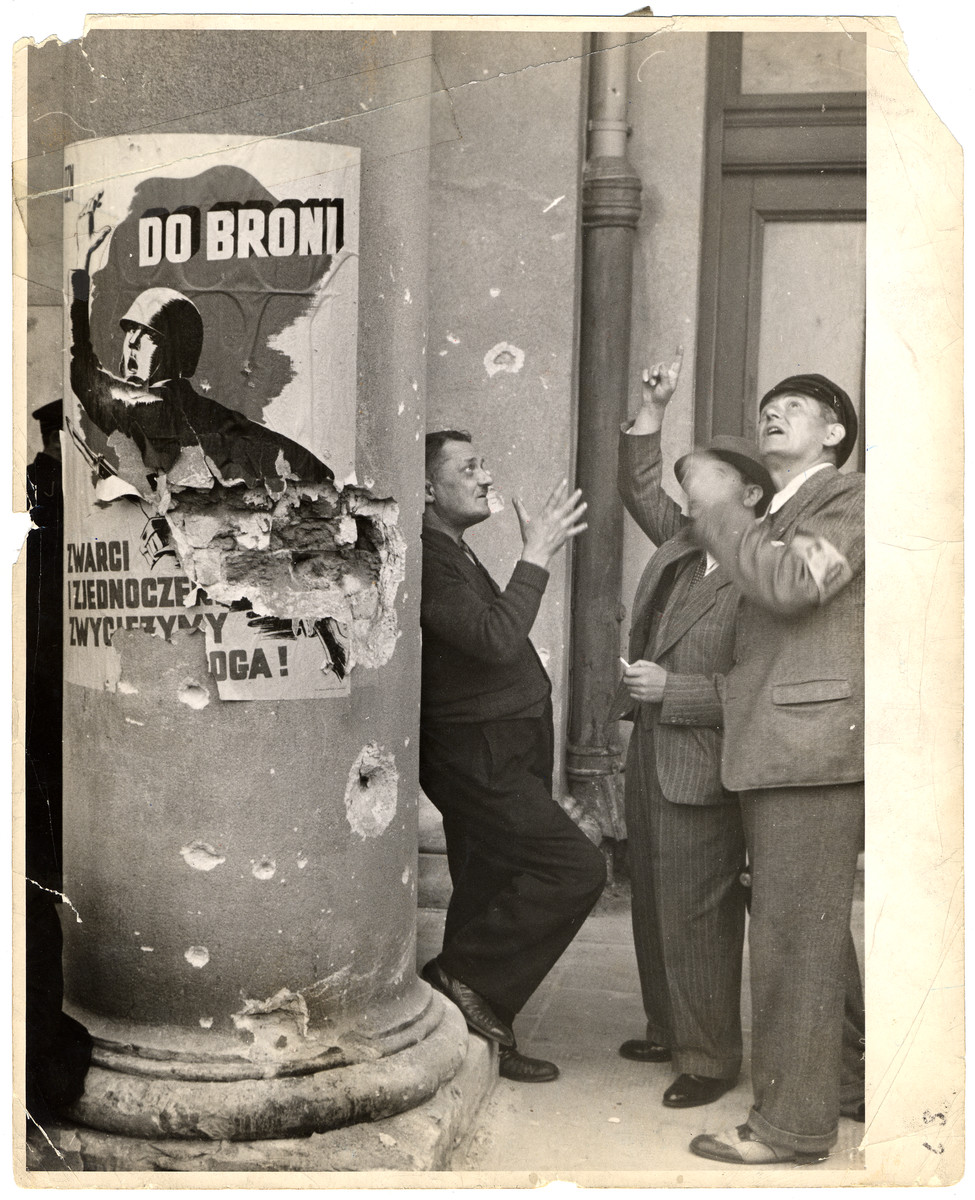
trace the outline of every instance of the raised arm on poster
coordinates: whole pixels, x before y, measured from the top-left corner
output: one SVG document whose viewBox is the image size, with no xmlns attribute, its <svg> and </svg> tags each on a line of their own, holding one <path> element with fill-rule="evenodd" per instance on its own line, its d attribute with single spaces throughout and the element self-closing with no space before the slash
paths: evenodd
<svg viewBox="0 0 975 1200">
<path fill-rule="evenodd" d="M 332 482 L 333 472 L 311 453 L 288 438 L 195 391 L 189 381 L 197 369 L 206 336 L 200 310 L 190 298 L 170 286 L 149 287 L 137 294 L 119 322 L 119 375 L 113 375 L 102 366 L 92 345 L 89 312 L 92 255 L 112 231 L 106 226 L 98 231 L 85 253 L 85 266 L 71 272 L 72 388 L 91 420 L 106 434 L 121 433 L 136 444 L 150 484 L 159 472 L 171 473 L 177 467 L 177 482 L 195 482 L 202 468 L 227 487 L 243 482 L 251 487 L 263 484 L 273 491 L 282 491 L 286 477 L 312 483 Z M 91 225 L 91 201 L 80 216 Z"/>
</svg>

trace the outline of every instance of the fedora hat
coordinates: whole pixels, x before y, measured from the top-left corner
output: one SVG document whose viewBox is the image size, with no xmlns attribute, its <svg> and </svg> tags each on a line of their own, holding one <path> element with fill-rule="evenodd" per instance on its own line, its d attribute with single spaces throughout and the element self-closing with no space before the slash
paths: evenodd
<svg viewBox="0 0 975 1200">
<path fill-rule="evenodd" d="M 730 435 L 715 435 L 708 444 L 695 450 L 693 454 L 708 453 L 727 462 L 738 470 L 747 481 L 759 485 L 762 490 L 762 498 L 756 506 L 756 515 L 761 516 L 766 510 L 776 490 L 771 477 L 762 460 L 756 447 L 747 439 Z M 682 484 L 684 471 L 692 454 L 687 454 L 678 459 L 674 468 L 677 481 Z"/>
</svg>

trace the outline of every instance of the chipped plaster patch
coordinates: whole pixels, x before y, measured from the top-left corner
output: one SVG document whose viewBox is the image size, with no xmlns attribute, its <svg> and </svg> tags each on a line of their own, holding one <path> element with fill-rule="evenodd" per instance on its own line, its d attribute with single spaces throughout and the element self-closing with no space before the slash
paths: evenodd
<svg viewBox="0 0 975 1200">
<path fill-rule="evenodd" d="M 188 707 L 198 711 L 204 708 L 210 703 L 209 693 L 206 688 L 191 680 L 186 680 L 177 694 L 179 701 Z"/>
<path fill-rule="evenodd" d="M 194 869 L 207 872 L 221 865 L 226 861 L 226 857 L 219 854 L 210 844 L 200 841 L 195 841 L 181 848 L 180 854 L 188 866 Z"/>
<path fill-rule="evenodd" d="M 185 960 L 192 966 L 198 969 L 205 967 L 210 960 L 210 955 L 206 946 L 190 946 L 184 953 Z"/>
<path fill-rule="evenodd" d="M 242 1009 L 231 1016 L 236 1029 L 249 1034 L 253 1037 L 253 1049 L 262 1053 L 280 1055 L 281 1051 L 289 1049 L 293 1043 L 305 1041 L 308 1036 L 309 1012 L 304 996 L 283 987 L 271 997 L 265 1000 L 245 999 Z"/>
<path fill-rule="evenodd" d="M 396 812 L 398 780 L 394 756 L 380 747 L 374 741 L 363 748 L 350 770 L 345 795 L 346 816 L 351 829 L 363 838 L 379 836 L 389 826 Z"/>
<path fill-rule="evenodd" d="M 267 881 L 273 878 L 276 872 L 276 863 L 274 859 L 265 857 L 257 861 L 253 861 L 251 871 L 252 876 L 261 881 Z"/>
<path fill-rule="evenodd" d="M 229 607 L 245 597 L 254 613 L 307 622 L 332 617 L 350 632 L 349 668 L 358 663 L 372 667 L 383 665 L 394 652 L 397 632 L 396 593 L 405 575 L 405 542 L 397 526 L 399 507 L 392 499 L 376 499 L 366 490 L 349 485 L 339 492 L 329 485 L 288 485 L 274 497 L 259 489 L 229 489 L 189 490 L 171 495 L 162 506 L 179 560 L 195 587 L 204 589 L 210 602 Z"/>
<path fill-rule="evenodd" d="M 483 360 L 485 369 L 490 377 L 500 372 L 517 373 L 524 367 L 525 353 L 522 349 L 506 342 L 499 342 L 486 353 Z"/>
</svg>

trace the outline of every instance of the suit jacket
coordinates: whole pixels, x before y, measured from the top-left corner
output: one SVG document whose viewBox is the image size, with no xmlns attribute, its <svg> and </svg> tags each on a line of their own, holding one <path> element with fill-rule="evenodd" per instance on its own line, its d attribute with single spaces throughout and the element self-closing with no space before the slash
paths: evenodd
<svg viewBox="0 0 975 1200">
<path fill-rule="evenodd" d="M 423 556 L 421 610 L 422 648 L 421 685 L 421 722 L 471 723 L 508 719 L 536 709 L 541 712 L 552 688 L 548 677 L 529 636 L 550 574 L 539 566 L 519 560 L 503 592 L 482 566 L 473 562 L 456 542 L 437 529 L 422 529 Z"/>
<path fill-rule="evenodd" d="M 863 663 L 864 541 L 864 476 L 825 469 L 810 477 L 780 510 L 755 527 L 745 523 L 730 509 L 715 508 L 697 522 L 701 538 L 742 591 L 734 666 L 723 682 L 725 732 L 722 771 L 724 785 L 737 791 L 760 788 L 818 786 L 863 780 L 864 670 Z"/>
<path fill-rule="evenodd" d="M 620 433 L 618 487 L 625 506 L 647 536 L 659 546 L 644 571 L 634 599 L 628 658 L 655 661 L 668 671 L 662 704 L 649 705 L 657 773 L 662 794 L 671 802 L 683 804 L 716 804 L 734 799 L 723 790 L 720 777 L 722 711 L 717 678 L 733 664 L 734 622 L 739 596 L 728 574 L 719 566 L 701 581 L 678 612 L 669 604 L 661 610 L 674 575 L 689 556 L 702 553 L 689 536 L 689 521 L 662 488 L 660 434 L 636 435 Z M 637 708 L 621 683 L 614 701 L 611 720 L 634 714 Z M 661 615 L 653 645 L 647 646 L 655 612 Z"/>
</svg>

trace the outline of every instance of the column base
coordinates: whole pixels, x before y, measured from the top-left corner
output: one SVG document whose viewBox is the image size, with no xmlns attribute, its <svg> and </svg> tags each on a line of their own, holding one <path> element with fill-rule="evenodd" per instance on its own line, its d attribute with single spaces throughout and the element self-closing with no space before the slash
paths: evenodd
<svg viewBox="0 0 975 1200">
<path fill-rule="evenodd" d="M 493 1044 L 473 1034 L 467 1036 L 463 1060 L 455 1075 L 415 1107 L 381 1119 L 369 1120 L 305 1137 L 245 1141 L 127 1137 L 64 1123 L 32 1134 L 27 1148 L 26 1171 L 18 1172 L 18 1181 L 33 1187 L 44 1187 L 46 1175 L 66 1171 L 103 1172 L 159 1171 L 194 1172 L 422 1172 L 448 1169 L 452 1152 L 471 1127 L 479 1107 L 492 1090 L 497 1077 L 497 1051 Z M 461 1042 L 468 1033 L 459 1012 L 447 1004 L 443 1022 Z"/>
</svg>

